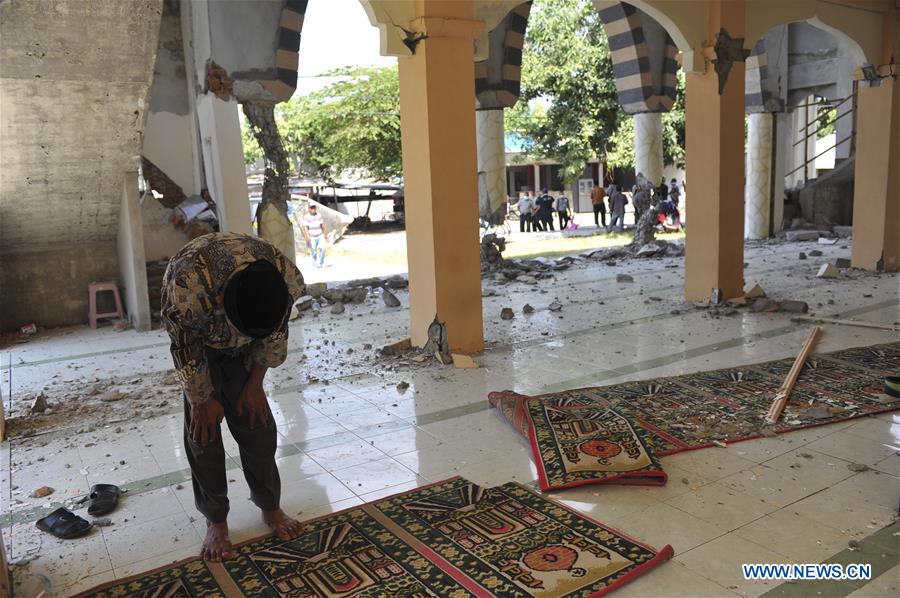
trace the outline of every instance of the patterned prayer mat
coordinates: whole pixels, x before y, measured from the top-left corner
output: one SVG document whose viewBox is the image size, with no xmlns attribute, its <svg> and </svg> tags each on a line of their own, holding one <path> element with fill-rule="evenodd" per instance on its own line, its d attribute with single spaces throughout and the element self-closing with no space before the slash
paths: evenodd
<svg viewBox="0 0 900 598">
<path fill-rule="evenodd" d="M 658 552 L 515 483 L 486 489 L 458 477 L 310 521 L 302 537 L 285 543 L 272 536 L 243 544 L 235 548 L 237 558 L 224 563 L 206 563 L 196 558 L 102 586 L 81 596 L 202 597 L 222 596 L 361 597 L 403 596 L 408 597 L 525 597 L 600 596 L 659 565 L 674 554 L 668 545 Z"/>
<path fill-rule="evenodd" d="M 585 405 L 549 397 L 545 399 L 533 399 L 506 393 L 493 393 L 488 401 L 529 441 L 538 473 L 539 487 L 543 490 L 559 489 L 587 484 L 665 485 L 667 478 L 655 457 L 644 441 L 645 432 L 613 409 L 599 409 L 593 404 Z"/>
<path fill-rule="evenodd" d="M 886 344 L 851 349 L 809 357 L 780 419 L 774 426 L 764 423 L 765 415 L 794 361 L 790 358 L 753 365 L 651 380 L 572 390 L 533 397 L 506 391 L 489 394 L 489 401 L 519 432 L 535 437 L 532 443 L 539 469 L 556 472 L 558 477 L 548 476 L 556 488 L 586 483 L 584 474 L 566 469 L 565 461 L 572 448 L 548 432 L 539 433 L 529 432 L 529 422 L 535 422 L 533 428 L 548 430 L 536 413 L 558 411 L 583 414 L 593 412 L 598 419 L 610 411 L 621 415 L 637 429 L 636 437 L 651 455 L 659 456 L 785 432 L 900 408 L 900 399 L 884 394 L 883 377 L 900 372 L 900 341 Z"/>
</svg>

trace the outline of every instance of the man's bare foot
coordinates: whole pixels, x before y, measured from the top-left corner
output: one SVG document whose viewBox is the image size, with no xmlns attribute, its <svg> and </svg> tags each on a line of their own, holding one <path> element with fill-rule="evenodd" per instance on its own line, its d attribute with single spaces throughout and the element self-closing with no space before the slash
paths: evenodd
<svg viewBox="0 0 900 598">
<path fill-rule="evenodd" d="M 263 511 L 262 515 L 264 522 L 272 528 L 278 538 L 285 541 L 293 539 L 299 536 L 305 527 L 305 525 L 288 516 L 280 508 L 273 511 Z"/>
<path fill-rule="evenodd" d="M 227 522 L 215 523 L 207 522 L 207 532 L 203 544 L 201 555 L 205 561 L 219 562 L 233 557 L 232 546 L 229 537 Z"/>
</svg>

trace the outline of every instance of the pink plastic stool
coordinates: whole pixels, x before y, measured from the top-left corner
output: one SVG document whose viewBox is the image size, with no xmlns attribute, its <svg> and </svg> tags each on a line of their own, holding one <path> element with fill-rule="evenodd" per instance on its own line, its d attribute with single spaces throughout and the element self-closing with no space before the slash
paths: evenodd
<svg viewBox="0 0 900 598">
<path fill-rule="evenodd" d="M 98 319 L 115 317 L 120 319 L 124 317 L 124 311 L 121 300 L 118 287 L 115 282 L 94 282 L 89 284 L 89 324 L 92 329 L 96 329 Z M 97 294 L 100 292 L 112 292 L 116 306 L 116 312 L 97 314 Z"/>
</svg>

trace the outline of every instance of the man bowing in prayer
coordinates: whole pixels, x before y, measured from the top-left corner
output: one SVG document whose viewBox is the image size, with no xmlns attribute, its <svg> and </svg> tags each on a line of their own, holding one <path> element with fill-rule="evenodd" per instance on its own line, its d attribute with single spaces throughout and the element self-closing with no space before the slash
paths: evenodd
<svg viewBox="0 0 900 598">
<path fill-rule="evenodd" d="M 219 423 L 224 419 L 239 448 L 241 463 L 253 503 L 262 510 L 262 518 L 282 541 L 297 537 L 304 527 L 280 509 L 280 477 L 275 461 L 277 438 L 276 428 L 262 384 L 267 370 L 285 362 L 288 335 L 287 320 L 295 300 L 304 294 L 303 276 L 292 262 L 268 242 L 255 237 L 231 233 L 211 233 L 190 241 L 170 260 L 163 280 L 161 317 L 171 340 L 171 351 L 184 396 L 184 447 L 191 470 L 196 507 L 207 519 L 207 531 L 202 550 L 204 560 L 221 561 L 232 557 L 227 520 L 229 509 L 225 456 Z"/>
</svg>

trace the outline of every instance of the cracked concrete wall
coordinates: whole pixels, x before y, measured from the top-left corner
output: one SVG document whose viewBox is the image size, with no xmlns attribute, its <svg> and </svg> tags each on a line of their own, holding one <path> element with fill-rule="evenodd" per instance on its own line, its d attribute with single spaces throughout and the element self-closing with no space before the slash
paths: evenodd
<svg viewBox="0 0 900 598">
<path fill-rule="evenodd" d="M 148 93 L 157 46 L 162 0 L 132 0 L 125 2 L 70 0 L 36 0 L 0 3 L 0 104 L 4 108 L 0 129 L 0 312 L 4 329 L 32 321 L 45 326 L 85 322 L 87 318 L 87 283 L 93 280 L 116 280 L 118 273 L 116 240 L 124 172 L 137 168 Z"/>
</svg>

